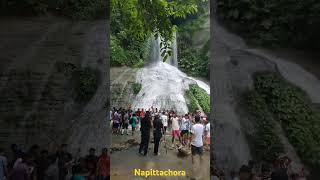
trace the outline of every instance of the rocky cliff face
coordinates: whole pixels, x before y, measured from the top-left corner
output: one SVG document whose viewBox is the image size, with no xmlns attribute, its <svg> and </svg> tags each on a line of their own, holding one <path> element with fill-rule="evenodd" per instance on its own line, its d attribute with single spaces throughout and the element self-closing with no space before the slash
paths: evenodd
<svg viewBox="0 0 320 180">
<path fill-rule="evenodd" d="M 118 108 L 122 107 L 123 108 L 127 108 L 131 106 L 134 99 L 135 95 L 133 91 L 133 85 L 136 80 L 136 74 L 138 69 L 136 68 L 124 67 L 111 67 L 110 70 L 110 100 L 111 106 L 109 107 L 114 107 Z"/>
<path fill-rule="evenodd" d="M 27 146 L 34 144 L 45 146 L 66 143 L 70 144 L 72 150 L 82 147 L 84 153 L 89 146 L 100 148 L 108 143 L 107 120 L 106 108 L 108 91 L 107 44 L 107 20 L 88 22 L 72 22 L 68 20 L 51 17 L 40 17 L 42 18 L 18 19 L 2 19 L 0 23 L 0 33 L 1 39 L 0 52 L 0 93 L 0 145 L 7 147 L 11 142 Z M 74 77 L 70 73 L 86 67 L 97 70 L 99 82 L 95 95 L 87 102 L 79 103 L 72 98 L 74 93 Z"/>
</svg>

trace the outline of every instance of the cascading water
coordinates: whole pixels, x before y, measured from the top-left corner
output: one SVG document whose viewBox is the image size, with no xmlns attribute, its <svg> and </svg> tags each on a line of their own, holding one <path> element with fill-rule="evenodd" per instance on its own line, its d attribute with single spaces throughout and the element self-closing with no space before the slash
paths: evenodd
<svg viewBox="0 0 320 180">
<path fill-rule="evenodd" d="M 172 48 L 172 55 L 173 56 L 169 57 L 170 58 L 166 61 L 170 64 L 176 67 L 178 67 L 178 59 L 177 54 L 178 56 L 177 47 L 176 32 L 174 32 L 173 35 L 174 40 L 173 40 L 171 48 Z"/>
<path fill-rule="evenodd" d="M 172 45 L 172 56 L 166 61 L 168 62 L 164 62 L 161 56 L 160 47 L 160 38 L 156 39 L 154 37 L 150 38 L 150 61 L 149 65 L 145 67 L 140 69 L 137 74 L 136 82 L 141 84 L 143 86 L 133 102 L 132 107 L 133 109 L 142 108 L 147 109 L 153 106 L 154 107 L 160 109 L 172 109 L 176 111 L 180 114 L 184 114 L 188 112 L 187 104 L 184 95 L 190 84 L 198 84 L 198 86 L 202 88 L 210 95 L 210 87 L 205 83 L 201 81 L 194 78 L 188 76 L 177 68 L 177 47 L 176 36 L 174 33 L 174 39 Z"/>
</svg>

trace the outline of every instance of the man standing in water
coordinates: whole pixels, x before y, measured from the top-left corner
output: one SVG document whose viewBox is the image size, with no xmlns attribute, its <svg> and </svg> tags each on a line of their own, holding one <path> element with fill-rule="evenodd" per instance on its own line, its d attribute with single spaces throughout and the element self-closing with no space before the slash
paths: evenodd
<svg viewBox="0 0 320 180">
<path fill-rule="evenodd" d="M 160 116 L 158 115 L 156 115 L 154 121 L 153 120 L 154 134 L 154 155 L 159 155 L 158 151 L 161 137 L 162 137 L 163 125 L 162 121 L 160 120 Z"/>
<path fill-rule="evenodd" d="M 128 132 L 129 120 L 130 116 L 129 113 L 129 109 L 124 115 L 122 127 L 121 134 L 123 135 L 125 131 L 126 136 L 127 135 L 129 135 Z"/>
<path fill-rule="evenodd" d="M 164 133 L 165 135 L 168 125 L 168 117 L 165 113 L 165 111 L 163 111 L 161 117 L 162 123 L 164 127 Z"/>
<path fill-rule="evenodd" d="M 191 124 L 189 120 L 188 114 L 184 114 L 186 115 L 182 118 L 181 123 L 181 128 L 180 126 L 181 132 L 181 141 L 184 146 L 188 145 L 188 140 L 189 132 Z"/>
<path fill-rule="evenodd" d="M 141 141 L 139 150 L 139 154 L 140 154 L 146 156 L 148 151 L 148 147 L 150 136 L 151 120 L 151 116 L 149 111 L 147 111 L 144 117 L 141 121 L 141 129 L 140 127 L 141 135 Z M 142 150 L 144 153 L 142 154 Z"/>
<path fill-rule="evenodd" d="M 198 166 L 199 168 L 202 160 L 203 147 L 203 143 L 204 127 L 200 122 L 200 117 L 201 116 L 197 115 L 195 117 L 195 123 L 192 127 L 191 130 L 192 138 L 191 145 L 192 159 L 193 173 L 195 176 L 195 172 L 199 172 L 197 169 Z M 199 158 L 196 157 L 199 156 Z"/>
<path fill-rule="evenodd" d="M 180 139 L 180 131 L 179 120 L 176 114 L 174 114 L 174 117 L 172 119 L 172 146 L 173 148 L 175 144 L 175 140 L 176 138 Z"/>
</svg>

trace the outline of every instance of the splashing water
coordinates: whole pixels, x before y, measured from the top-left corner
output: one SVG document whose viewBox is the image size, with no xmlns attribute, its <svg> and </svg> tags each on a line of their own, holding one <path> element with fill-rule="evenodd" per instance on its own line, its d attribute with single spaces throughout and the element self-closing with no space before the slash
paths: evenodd
<svg viewBox="0 0 320 180">
<path fill-rule="evenodd" d="M 177 68 L 177 54 L 176 38 L 172 44 L 172 49 L 173 55 L 169 58 L 167 62 L 163 62 L 160 51 L 160 39 L 155 39 L 153 36 L 150 40 L 151 42 L 150 57 L 150 64 L 145 67 L 140 69 L 137 73 L 136 82 L 141 84 L 142 86 L 141 90 L 137 95 L 132 105 L 133 109 L 142 108 L 147 109 L 153 106 L 154 108 L 170 110 L 169 109 L 175 110 L 179 114 L 183 114 L 188 113 L 188 109 L 185 97 L 185 91 L 189 89 L 189 84 L 198 84 L 199 87 L 204 89 L 210 95 L 210 87 L 205 83 L 192 77 L 188 76 Z"/>
</svg>

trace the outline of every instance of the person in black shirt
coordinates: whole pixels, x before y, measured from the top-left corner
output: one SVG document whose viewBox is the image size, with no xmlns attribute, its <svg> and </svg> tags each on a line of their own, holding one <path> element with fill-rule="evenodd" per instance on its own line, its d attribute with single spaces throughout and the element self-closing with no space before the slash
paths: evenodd
<svg viewBox="0 0 320 180">
<path fill-rule="evenodd" d="M 90 176 L 94 175 L 96 171 L 96 167 L 98 160 L 98 156 L 96 156 L 95 151 L 97 151 L 93 148 L 90 148 L 89 153 L 90 154 L 85 157 L 87 169 L 88 169 L 89 173 Z"/>
<path fill-rule="evenodd" d="M 150 137 L 151 121 L 151 115 L 149 111 L 147 111 L 144 118 L 141 121 L 141 129 L 140 127 L 141 135 L 141 141 L 139 150 L 139 154 L 141 154 L 146 156 L 148 151 L 148 146 Z M 142 154 L 142 153 L 142 151 L 145 152 Z"/>
<path fill-rule="evenodd" d="M 59 151 L 56 153 L 56 157 L 58 158 L 59 178 L 59 180 L 65 180 L 68 172 L 68 167 L 71 165 L 72 161 L 72 155 L 68 152 L 67 151 L 67 144 L 62 144 L 60 147 Z"/>
<path fill-rule="evenodd" d="M 38 164 L 37 173 L 37 179 L 44 179 L 45 177 L 45 172 L 49 166 L 50 164 L 49 158 L 49 154 L 47 150 L 42 150 L 40 154 L 40 156 L 38 160 L 36 161 L 40 164 Z"/>
<path fill-rule="evenodd" d="M 162 137 L 163 128 L 163 124 L 161 120 L 159 115 L 156 115 L 154 121 L 153 120 L 154 133 L 153 131 L 154 135 L 154 155 L 159 155 L 158 152 L 160 141 Z"/>
</svg>

